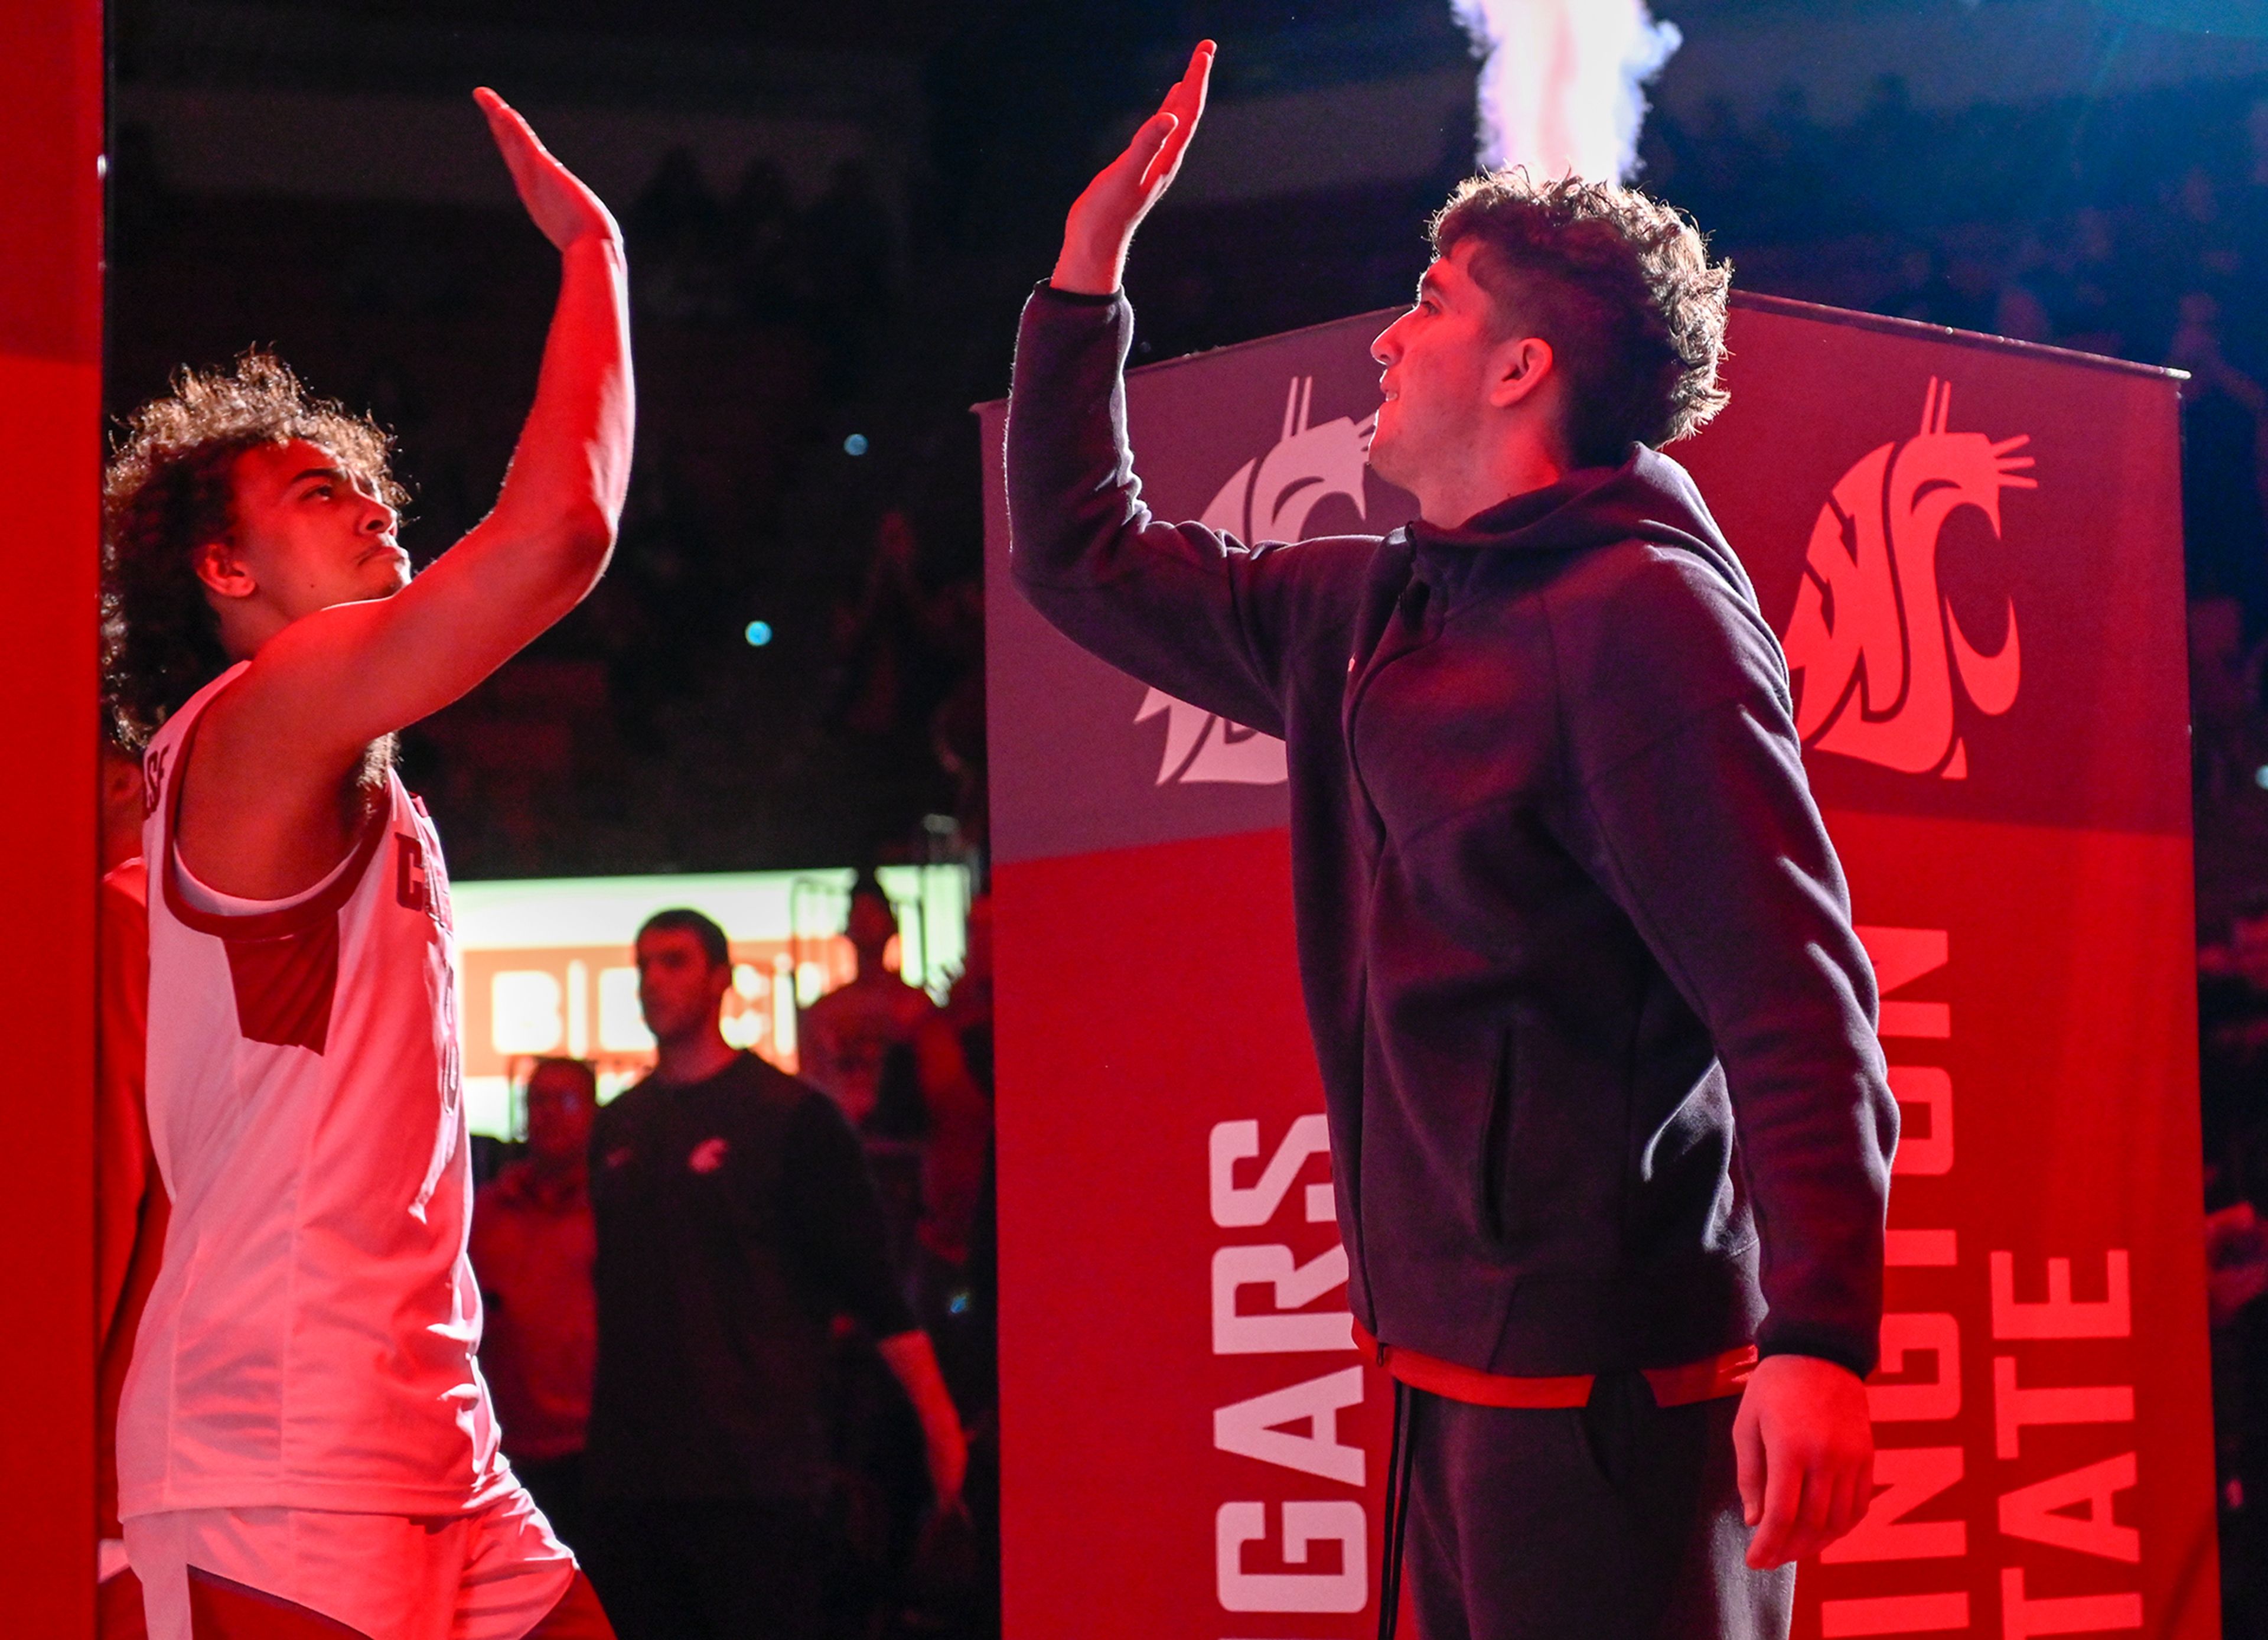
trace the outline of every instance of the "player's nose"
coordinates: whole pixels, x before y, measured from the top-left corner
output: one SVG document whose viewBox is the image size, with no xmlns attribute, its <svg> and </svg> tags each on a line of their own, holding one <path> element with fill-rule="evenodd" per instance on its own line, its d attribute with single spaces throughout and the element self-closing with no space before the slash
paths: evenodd
<svg viewBox="0 0 2268 1640">
<path fill-rule="evenodd" d="M 1402 321 L 1397 319 L 1374 338 L 1370 347 L 1370 358 L 1382 368 L 1391 367 L 1401 355 L 1402 348 L 1399 334 Z"/>
</svg>

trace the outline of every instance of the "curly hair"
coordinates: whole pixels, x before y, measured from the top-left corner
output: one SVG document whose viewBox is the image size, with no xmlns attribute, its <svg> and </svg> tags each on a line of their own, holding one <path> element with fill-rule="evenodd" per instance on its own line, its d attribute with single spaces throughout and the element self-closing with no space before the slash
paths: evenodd
<svg viewBox="0 0 2268 1640">
<path fill-rule="evenodd" d="M 302 439 L 323 446 L 397 509 L 408 498 L 391 471 L 392 438 L 369 418 L 350 413 L 336 401 L 312 396 L 288 365 L 256 348 L 241 354 L 230 370 L 180 369 L 169 393 L 125 417 L 104 474 L 101 612 L 104 697 L 114 735 L 129 749 L 143 746 L 176 708 L 228 665 L 216 615 L 195 566 L 201 547 L 233 538 L 233 471 L 238 457 L 254 447 Z"/>
<path fill-rule="evenodd" d="M 1731 274 L 1729 262 L 1710 259 L 1705 237 L 1687 214 L 1634 189 L 1570 177 L 1540 182 L 1513 166 L 1462 181 L 1430 224 L 1430 241 L 1440 257 L 1469 240 L 1480 248 L 1474 269 L 1506 332 L 1515 323 L 1553 345 L 1556 366 L 1567 373 L 1568 454 L 1580 465 L 1617 465 L 1632 440 L 1659 447 L 1698 431 L 1729 397 L 1718 382 Z"/>
</svg>

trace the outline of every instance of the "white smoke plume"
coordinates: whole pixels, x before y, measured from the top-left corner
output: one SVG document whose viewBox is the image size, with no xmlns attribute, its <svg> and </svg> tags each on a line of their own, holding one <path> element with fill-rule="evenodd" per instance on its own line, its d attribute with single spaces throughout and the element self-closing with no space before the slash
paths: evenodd
<svg viewBox="0 0 2268 1640">
<path fill-rule="evenodd" d="M 1484 62 L 1480 78 L 1478 159 L 1483 165 L 1523 164 L 1540 177 L 1572 173 L 1588 180 L 1627 180 L 1635 167 L 1637 136 L 1647 105 L 1642 89 L 1682 43 L 1675 26 L 1653 18 L 1645 0 L 1450 0 Z"/>
</svg>

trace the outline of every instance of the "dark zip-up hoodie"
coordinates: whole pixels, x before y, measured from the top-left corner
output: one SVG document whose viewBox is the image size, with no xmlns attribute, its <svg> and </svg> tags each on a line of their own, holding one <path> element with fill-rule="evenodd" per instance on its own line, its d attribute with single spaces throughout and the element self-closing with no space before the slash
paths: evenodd
<svg viewBox="0 0 2268 1640">
<path fill-rule="evenodd" d="M 1025 308 L 1010 403 L 1005 454 L 1013 571 L 1032 603 L 1076 642 L 1158 689 L 1287 742 L 1299 962 L 1327 1100 L 1353 1314 L 1382 1341 L 1498 1374 L 1557 1375 L 1680 1364 L 1756 1339 L 1764 1353 L 1813 1354 L 1866 1374 L 1876 1363 L 1889 1161 L 1897 1120 L 1874 1033 L 1876 989 L 1799 756 L 1784 660 L 1742 569 L 1682 467 L 1642 445 L 1619 468 L 1582 470 L 1446 530 L 1418 522 L 1388 535 L 1248 546 L 1197 524 L 1159 522 L 1141 502 L 1125 432 L 1123 373 L 1133 317 L 1123 299 L 1079 299 L 1042 288 Z"/>
</svg>

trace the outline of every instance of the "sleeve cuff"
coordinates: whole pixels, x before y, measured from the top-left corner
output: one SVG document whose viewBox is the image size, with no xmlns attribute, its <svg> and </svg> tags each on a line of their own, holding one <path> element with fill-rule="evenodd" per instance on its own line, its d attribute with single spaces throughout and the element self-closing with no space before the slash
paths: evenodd
<svg viewBox="0 0 2268 1640">
<path fill-rule="evenodd" d="M 1852 1348 L 1849 1341 L 1817 1333 L 1808 1333 L 1802 1336 L 1759 1341 L 1759 1359 L 1785 1355 L 1800 1355 L 1827 1361 L 1848 1370 L 1861 1379 L 1867 1378 L 1876 1364 L 1874 1351 Z"/>
<path fill-rule="evenodd" d="M 1035 294 L 1071 306 L 1097 307 L 1112 306 L 1123 299 L 1123 292 L 1117 291 L 1104 294 L 1098 294 L 1064 291 L 1052 285 L 1049 282 L 1042 280 L 1036 285 Z"/>
</svg>

